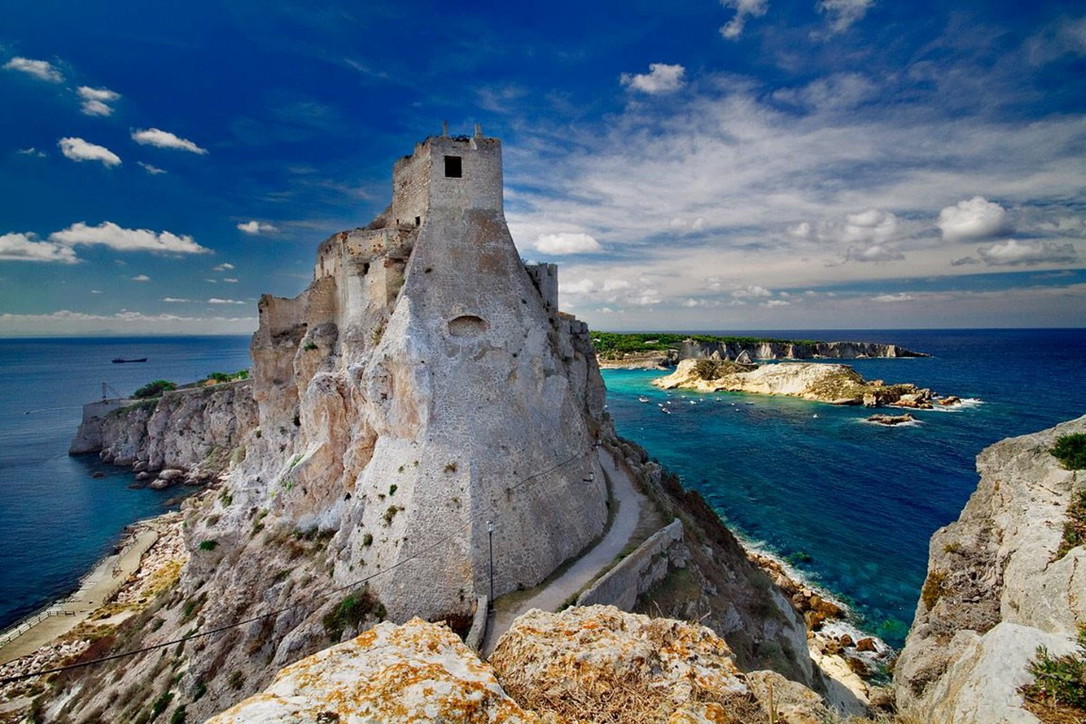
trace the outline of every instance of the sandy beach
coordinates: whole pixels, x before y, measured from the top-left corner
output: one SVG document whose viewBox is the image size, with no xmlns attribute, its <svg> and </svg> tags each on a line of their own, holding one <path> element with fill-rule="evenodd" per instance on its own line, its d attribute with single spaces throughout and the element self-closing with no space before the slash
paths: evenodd
<svg viewBox="0 0 1086 724">
<path fill-rule="evenodd" d="M 175 512 L 132 524 L 126 530 L 117 553 L 102 558 L 82 580 L 78 590 L 0 635 L 0 677 L 13 676 L 70 663 L 86 650 L 94 640 L 108 634 L 125 620 L 139 612 L 160 592 L 175 582 L 187 557 L 181 530 L 181 513 Z M 12 713 L 29 705 L 40 684 L 32 679 L 0 686 L 0 715 Z"/>
</svg>

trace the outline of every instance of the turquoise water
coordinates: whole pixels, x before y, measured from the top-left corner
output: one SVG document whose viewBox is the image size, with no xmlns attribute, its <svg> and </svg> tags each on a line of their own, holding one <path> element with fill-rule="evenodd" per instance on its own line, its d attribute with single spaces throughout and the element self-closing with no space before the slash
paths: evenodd
<svg viewBox="0 0 1086 724">
<path fill-rule="evenodd" d="M 657 373 L 606 370 L 608 404 L 621 434 L 638 442 L 702 493 L 735 529 L 795 562 L 802 572 L 852 603 L 864 626 L 899 646 L 910 621 L 925 571 L 928 539 L 935 528 L 954 519 L 977 482 L 972 460 L 983 447 L 1006 436 L 1036 431 L 1086 412 L 1086 330 L 837 332 L 804 330 L 768 332 L 766 336 L 893 342 L 937 356 L 927 359 L 853 361 L 866 377 L 914 383 L 983 402 L 956 412 L 919 412 L 920 425 L 887 429 L 862 422 L 866 411 L 779 398 L 725 394 L 662 393 L 648 384 Z M 100 397 L 103 380 L 122 395 L 155 378 L 189 382 L 215 371 L 233 371 L 249 366 L 248 337 L 0 340 L 0 627 L 73 590 L 84 572 L 115 545 L 125 525 L 176 506 L 176 490 L 129 489 L 134 479 L 127 470 L 101 465 L 93 455 L 71 458 L 66 451 L 80 419 L 81 404 Z M 147 356 L 147 364 L 113 365 L 111 358 Z M 658 405 L 666 404 L 673 414 L 662 414 Z"/>
<path fill-rule="evenodd" d="M 129 471 L 100 463 L 95 455 L 69 457 L 66 452 L 80 420 L 82 403 L 101 398 L 101 382 L 106 382 L 120 395 L 128 395 L 145 382 L 160 378 L 182 382 L 193 381 L 215 371 L 233 371 L 249 367 L 248 337 L 0 340 L 0 588 L 0 628 L 74 589 L 82 575 L 118 542 L 123 528 L 131 522 L 168 511 L 185 490 L 129 489 L 135 480 Z M 111 364 L 114 357 L 149 358 L 147 363 Z"/>
<path fill-rule="evenodd" d="M 975 456 L 986 446 L 1008 436 L 1033 432 L 1086 413 L 1086 330 L 803 331 L 765 332 L 769 336 L 889 342 L 935 355 L 931 358 L 849 361 L 866 378 L 915 383 L 941 393 L 980 401 L 954 411 L 918 411 L 919 424 L 890 428 L 863 422 L 869 411 L 782 398 L 731 393 L 705 394 L 656 390 L 649 383 L 659 372 L 605 370 L 609 407 L 619 433 L 644 445 L 650 455 L 681 476 L 685 486 L 698 489 L 736 531 L 791 561 L 801 572 L 850 603 L 861 625 L 899 647 L 910 624 L 926 569 L 928 538 L 939 527 L 955 519 L 976 485 Z"/>
</svg>

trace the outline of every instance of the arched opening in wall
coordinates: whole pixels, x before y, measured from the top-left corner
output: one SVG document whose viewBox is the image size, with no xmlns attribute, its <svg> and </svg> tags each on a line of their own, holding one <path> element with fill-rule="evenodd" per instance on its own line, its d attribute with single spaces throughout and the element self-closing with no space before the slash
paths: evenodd
<svg viewBox="0 0 1086 724">
<path fill-rule="evenodd" d="M 489 324 L 483 319 L 477 316 L 471 315 L 463 315 L 450 320 L 448 323 L 449 334 L 454 337 L 474 337 L 485 333 L 489 328 Z"/>
</svg>

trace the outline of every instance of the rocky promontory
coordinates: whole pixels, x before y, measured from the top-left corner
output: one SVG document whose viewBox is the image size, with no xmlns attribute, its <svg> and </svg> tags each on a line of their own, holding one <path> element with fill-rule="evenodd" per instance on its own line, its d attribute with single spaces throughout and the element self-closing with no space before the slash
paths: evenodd
<svg viewBox="0 0 1086 724">
<path fill-rule="evenodd" d="M 958 398 L 939 398 L 926 388 L 920 388 L 911 383 L 887 384 L 880 380 L 868 381 L 852 368 L 842 364 L 786 362 L 762 365 L 711 359 L 687 359 L 680 362 L 674 373 L 652 381 L 654 385 L 663 389 L 689 389 L 701 392 L 727 391 L 790 396 L 838 405 L 889 406 L 918 409 L 930 409 L 936 405 L 949 406 L 960 403 Z"/>
<path fill-rule="evenodd" d="M 1050 719 L 1044 711 L 1028 710 L 1019 688 L 1033 681 L 1027 665 L 1039 657 L 1038 646 L 1054 657 L 1074 653 L 1078 634 L 1086 624 L 1086 548 L 1079 539 L 1065 535 L 1071 516 L 1083 516 L 1082 498 L 1086 492 L 1086 472 L 1065 469 L 1050 452 L 1058 436 L 1086 433 L 1086 416 L 1038 433 L 1007 439 L 984 450 L 976 461 L 981 480 L 957 521 L 935 532 L 930 542 L 928 572 L 907 641 L 895 667 L 894 682 L 899 710 L 920 720 L 964 724 L 968 722 L 1014 723 L 1083 721 L 1084 711 Z M 1080 697 L 1086 682 L 1078 681 Z"/>
</svg>

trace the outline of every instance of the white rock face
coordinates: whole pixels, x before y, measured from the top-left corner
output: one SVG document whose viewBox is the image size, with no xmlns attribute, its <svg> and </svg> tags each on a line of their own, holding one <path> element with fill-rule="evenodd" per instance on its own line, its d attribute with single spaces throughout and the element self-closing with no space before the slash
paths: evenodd
<svg viewBox="0 0 1086 724">
<path fill-rule="evenodd" d="M 519 618 L 503 637 L 489 663 L 482 662 L 446 628 L 415 619 L 399 627 L 384 623 L 348 642 L 326 650 L 282 670 L 269 688 L 209 720 L 208 724 L 240 724 L 339 721 L 397 724 L 409 722 L 637 722 L 641 724 L 682 724 L 767 721 L 771 710 L 780 724 L 817 724 L 830 716 L 816 693 L 771 671 L 740 673 L 725 642 L 707 628 L 689 623 L 624 613 L 610 606 L 572 607 L 556 615 L 533 610 Z"/>
<path fill-rule="evenodd" d="M 919 716 L 934 712 L 932 720 L 952 722 L 1033 722 L 1037 719 L 1023 709 L 1017 688 L 1029 680 L 1025 669 L 1040 645 L 1057 655 L 1072 650 L 1078 628 L 1086 623 L 1086 549 L 1079 545 L 1057 559 L 1068 505 L 1084 486 L 1083 473 L 1064 470 L 1049 451 L 1059 435 L 1086 432 L 1085 416 L 1039 433 L 1005 440 L 982 451 L 977 464 L 982 479 L 957 522 L 937 531 L 930 544 L 928 580 L 904 649 L 896 665 L 894 683 L 900 710 Z"/>
<path fill-rule="evenodd" d="M 417 722 L 526 723 L 544 721 L 537 715 L 524 711 L 504 693 L 491 668 L 479 660 L 447 627 L 414 619 L 400 626 L 383 623 L 349 641 L 324 650 L 281 670 L 268 689 L 209 719 L 207 724 L 295 724 L 299 722 L 353 722 L 379 724 L 405 724 Z"/>
</svg>

